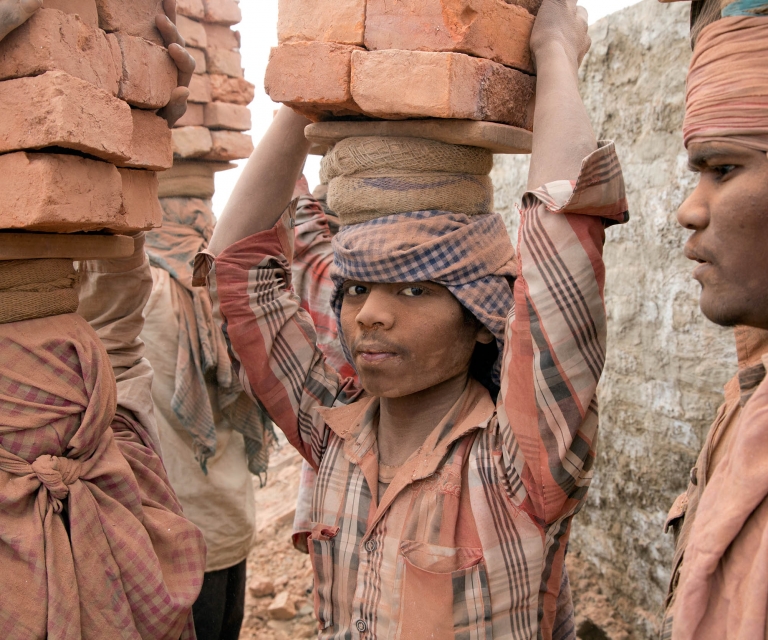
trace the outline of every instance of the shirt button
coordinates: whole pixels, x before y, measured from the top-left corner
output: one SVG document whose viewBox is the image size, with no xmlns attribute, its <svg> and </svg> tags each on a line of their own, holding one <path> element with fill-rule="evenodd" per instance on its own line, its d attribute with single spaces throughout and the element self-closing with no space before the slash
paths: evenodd
<svg viewBox="0 0 768 640">
<path fill-rule="evenodd" d="M 369 553 L 373 553 L 376 550 L 377 546 L 376 542 L 372 540 L 370 540 L 365 544 L 365 548 Z"/>
<path fill-rule="evenodd" d="M 360 633 L 364 633 L 367 629 L 367 624 L 362 620 L 358 620 L 356 624 L 356 628 Z"/>
</svg>

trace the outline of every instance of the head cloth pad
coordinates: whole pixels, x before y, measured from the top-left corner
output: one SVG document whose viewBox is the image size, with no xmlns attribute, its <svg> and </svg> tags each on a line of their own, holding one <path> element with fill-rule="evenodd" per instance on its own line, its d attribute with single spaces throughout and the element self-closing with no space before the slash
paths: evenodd
<svg viewBox="0 0 768 640">
<path fill-rule="evenodd" d="M 433 210 L 403 213 L 374 219 L 367 222 L 343 227 L 333 240 L 334 254 L 334 267 L 331 274 L 335 287 L 332 303 L 339 322 L 339 335 L 348 360 L 353 362 L 343 336 L 340 318 L 343 295 L 342 285 L 347 279 L 369 283 L 435 282 L 446 287 L 496 338 L 499 354 L 493 373 L 495 381 L 499 381 L 501 355 L 504 347 L 505 320 L 514 303 L 512 290 L 507 278 L 517 276 L 515 253 L 501 216 L 495 213 L 473 216 L 457 213 Z"/>
<path fill-rule="evenodd" d="M 708 141 L 737 142 L 753 149 L 768 151 L 768 17 L 726 17 L 706 27 L 699 36 L 688 76 L 684 137 L 686 148 L 694 141 Z"/>
</svg>

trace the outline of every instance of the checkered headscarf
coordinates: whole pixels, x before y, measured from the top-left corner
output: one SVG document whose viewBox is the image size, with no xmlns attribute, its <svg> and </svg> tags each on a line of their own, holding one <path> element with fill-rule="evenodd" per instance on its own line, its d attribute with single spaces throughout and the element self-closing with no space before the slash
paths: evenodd
<svg viewBox="0 0 768 640">
<path fill-rule="evenodd" d="M 501 216 L 496 214 L 470 216 L 450 212 L 433 210 L 404 213 L 377 218 L 363 223 L 343 227 L 333 240 L 334 264 L 332 275 L 335 287 L 332 303 L 339 322 L 339 333 L 348 361 L 353 362 L 343 337 L 340 319 L 344 281 L 351 280 L 369 283 L 402 283 L 431 281 L 444 286 L 496 337 L 499 356 L 492 375 L 497 385 L 500 377 L 500 362 L 503 351 L 506 318 L 514 304 L 513 293 L 507 278 L 517 276 L 515 253 Z"/>
</svg>

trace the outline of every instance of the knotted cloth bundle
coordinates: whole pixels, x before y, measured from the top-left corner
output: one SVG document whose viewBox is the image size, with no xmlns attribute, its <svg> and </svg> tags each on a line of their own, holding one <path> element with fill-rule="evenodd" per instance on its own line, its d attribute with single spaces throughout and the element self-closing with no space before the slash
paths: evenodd
<svg viewBox="0 0 768 640">
<path fill-rule="evenodd" d="M 493 186 L 489 174 L 493 166 L 493 157 L 491 151 L 477 147 L 454 145 L 424 139 L 397 137 L 354 137 L 339 141 L 323 160 L 321 170 L 321 182 L 328 182 L 328 206 L 340 217 L 342 225 L 357 224 L 385 215 L 426 210 L 444 210 L 471 216 L 491 213 L 493 209 Z"/>
<path fill-rule="evenodd" d="M 726 17 L 706 27 L 699 37 L 689 71 L 684 129 L 684 136 L 686 148 L 693 142 L 736 142 L 750 148 L 768 152 L 768 17 Z"/>
<path fill-rule="evenodd" d="M 79 300 L 76 288 L 78 280 L 72 260 L 60 259 L 38 259 L 36 260 L 22 260 L 0 261 L 0 324 L 72 313 L 77 310 Z"/>
</svg>

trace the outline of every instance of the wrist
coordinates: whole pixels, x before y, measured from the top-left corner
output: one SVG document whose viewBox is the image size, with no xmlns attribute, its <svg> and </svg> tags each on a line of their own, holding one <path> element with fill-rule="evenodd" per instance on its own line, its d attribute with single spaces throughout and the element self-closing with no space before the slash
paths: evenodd
<svg viewBox="0 0 768 640">
<path fill-rule="evenodd" d="M 545 43 L 538 46 L 532 51 L 536 66 L 537 75 L 554 70 L 561 71 L 570 70 L 576 74 L 578 71 L 578 56 L 568 50 L 568 49 L 563 43 L 556 40 L 550 40 Z"/>
</svg>

